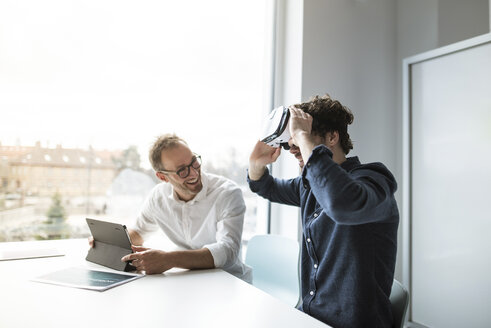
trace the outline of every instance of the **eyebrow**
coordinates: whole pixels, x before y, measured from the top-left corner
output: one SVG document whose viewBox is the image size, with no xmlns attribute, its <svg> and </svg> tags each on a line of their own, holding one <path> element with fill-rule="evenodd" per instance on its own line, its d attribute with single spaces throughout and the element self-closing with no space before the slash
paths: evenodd
<svg viewBox="0 0 491 328">
<path fill-rule="evenodd" d="M 190 163 L 188 164 L 183 164 L 177 167 L 176 170 L 177 171 L 190 165 L 191 165 L 191 163 L 198 157 L 194 155 L 193 156 Z"/>
</svg>

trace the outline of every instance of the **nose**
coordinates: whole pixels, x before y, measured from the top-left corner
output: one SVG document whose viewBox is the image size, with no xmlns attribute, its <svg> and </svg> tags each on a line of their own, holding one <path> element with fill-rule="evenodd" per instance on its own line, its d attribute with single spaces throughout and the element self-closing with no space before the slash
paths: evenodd
<svg viewBox="0 0 491 328">
<path fill-rule="evenodd" d="M 199 172 L 200 168 L 196 169 L 195 168 L 191 166 L 190 169 L 189 176 L 187 177 L 191 177 L 193 178 L 199 175 Z"/>
</svg>

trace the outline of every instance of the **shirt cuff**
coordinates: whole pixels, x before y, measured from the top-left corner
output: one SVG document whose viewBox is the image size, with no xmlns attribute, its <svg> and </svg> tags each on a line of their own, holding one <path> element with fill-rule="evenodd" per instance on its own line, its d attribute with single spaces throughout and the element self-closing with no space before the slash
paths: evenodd
<svg viewBox="0 0 491 328">
<path fill-rule="evenodd" d="M 331 150 L 326 146 L 322 144 L 317 146 L 313 149 L 313 150 L 306 163 L 302 171 L 302 181 L 305 185 L 309 186 L 309 183 L 307 178 L 307 174 L 311 165 L 315 165 L 319 160 L 321 158 L 327 155 L 328 157 L 332 159 L 333 154 Z"/>
<path fill-rule="evenodd" d="M 255 192 L 259 190 L 260 188 L 264 183 L 269 175 L 269 169 L 266 167 L 264 172 L 260 179 L 258 180 L 251 180 L 249 176 L 249 171 L 247 168 L 247 181 L 250 187 L 251 191 Z"/>
<path fill-rule="evenodd" d="M 224 266 L 226 264 L 227 260 L 227 255 L 225 250 L 223 246 L 218 243 L 212 243 L 214 244 L 209 244 L 202 247 L 209 249 L 212 255 L 214 262 L 214 264 L 216 268 L 220 268 Z"/>
</svg>

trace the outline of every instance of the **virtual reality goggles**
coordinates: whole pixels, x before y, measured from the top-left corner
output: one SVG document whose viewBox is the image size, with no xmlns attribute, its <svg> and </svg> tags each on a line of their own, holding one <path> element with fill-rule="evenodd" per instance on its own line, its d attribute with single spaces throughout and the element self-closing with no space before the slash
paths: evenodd
<svg viewBox="0 0 491 328">
<path fill-rule="evenodd" d="M 290 116 L 289 108 L 281 106 L 274 109 L 270 114 L 268 118 L 264 123 L 263 130 L 263 137 L 261 141 L 275 148 L 282 147 L 286 150 L 290 149 L 288 142 L 290 138 L 290 134 L 288 125 Z"/>
</svg>

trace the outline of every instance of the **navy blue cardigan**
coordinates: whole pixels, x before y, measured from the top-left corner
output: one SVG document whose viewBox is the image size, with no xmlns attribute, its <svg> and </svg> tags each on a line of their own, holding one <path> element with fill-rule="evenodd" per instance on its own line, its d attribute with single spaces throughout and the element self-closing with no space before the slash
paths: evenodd
<svg viewBox="0 0 491 328">
<path fill-rule="evenodd" d="M 339 165 L 332 160 L 332 152 L 323 144 L 314 149 L 304 168 L 301 176 L 286 180 L 273 178 L 267 170 L 258 182 L 248 179 L 250 189 L 270 201 L 301 207 L 303 234 L 301 262 L 301 295 L 303 303 L 300 308 L 306 313 L 336 328 L 345 327 L 392 327 L 392 316 L 389 299 L 394 274 L 397 246 L 397 232 L 399 221 L 399 214 L 394 196 L 397 186 L 395 179 L 388 169 L 381 163 L 361 164 L 357 157 L 351 157 Z"/>
</svg>

